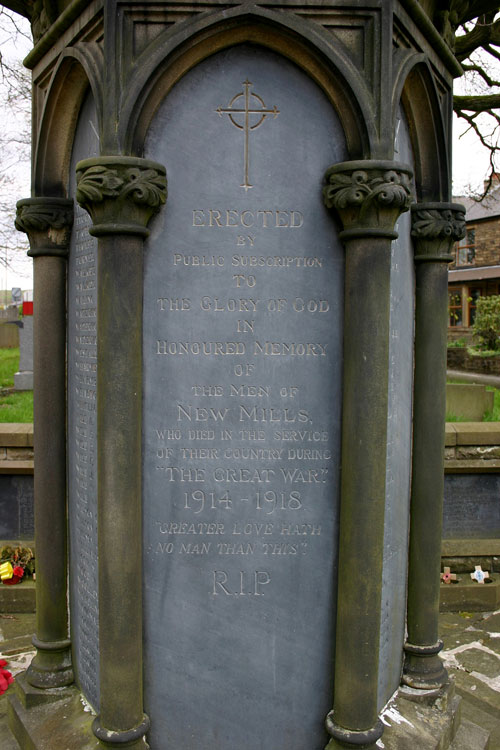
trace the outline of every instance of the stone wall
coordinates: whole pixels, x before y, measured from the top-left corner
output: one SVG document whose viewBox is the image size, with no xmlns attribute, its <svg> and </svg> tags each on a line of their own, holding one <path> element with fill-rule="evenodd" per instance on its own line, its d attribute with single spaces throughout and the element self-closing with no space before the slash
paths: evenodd
<svg viewBox="0 0 500 750">
<path fill-rule="evenodd" d="M 0 425 L 0 474 L 12 473 L 29 474 L 33 474 L 34 457 L 33 448 L 33 424 L 29 423 L 6 423 Z"/>
<path fill-rule="evenodd" d="M 470 372 L 481 373 L 495 375 L 500 375 L 500 356 L 483 357 L 470 355 L 465 347 L 448 347 L 447 352 L 447 365 L 448 369 L 459 370 Z"/>
</svg>

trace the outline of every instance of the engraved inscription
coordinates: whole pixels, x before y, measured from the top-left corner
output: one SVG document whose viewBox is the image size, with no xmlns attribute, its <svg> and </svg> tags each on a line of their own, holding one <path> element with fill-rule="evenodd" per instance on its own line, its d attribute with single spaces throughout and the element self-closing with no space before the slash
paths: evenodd
<svg viewBox="0 0 500 750">
<path fill-rule="evenodd" d="M 70 478 L 70 511 L 73 532 L 71 540 L 72 566 L 75 571 L 74 581 L 75 597 L 74 606 L 78 614 L 77 636 L 75 642 L 81 687 L 93 704 L 97 706 L 98 696 L 95 676 L 98 672 L 99 651 L 97 646 L 98 622 L 97 577 L 98 564 L 97 549 L 96 460 L 96 390 L 97 380 L 96 281 L 96 240 L 87 233 L 91 223 L 87 213 L 76 204 L 71 250 L 69 290 L 70 327 L 68 332 L 69 348 L 69 414 L 68 435 Z"/>
<path fill-rule="evenodd" d="M 75 202 L 75 216 L 70 245 L 68 272 L 68 489 L 70 586 L 70 609 L 73 652 L 77 681 L 87 700 L 97 709 L 99 705 L 99 619 L 98 596 L 97 504 L 96 430 L 97 406 L 97 241 L 89 235 L 91 221 L 87 213 Z M 74 166 L 79 159 L 98 153 L 93 129 L 96 118 L 93 100 L 89 97 L 83 106 L 76 132 L 71 171 L 74 180 Z M 72 194 L 76 191 L 73 183 Z"/>
<path fill-rule="evenodd" d="M 152 719 L 151 745 L 193 746 L 202 742 L 209 748 L 251 750 L 297 750 L 324 745 L 323 721 L 331 702 L 331 651 L 334 623 L 338 520 L 343 292 L 343 254 L 332 218 L 321 201 L 321 177 L 326 166 L 344 157 L 341 129 L 327 101 L 308 79 L 285 60 L 244 45 L 214 56 L 193 70 L 170 92 L 151 129 L 146 154 L 168 166 L 170 192 L 166 207 L 153 222 L 145 250 L 143 410 L 143 470 L 145 618 L 145 707 Z M 207 684 L 227 696 L 217 712 L 207 698 Z M 234 186 L 241 182 L 241 150 L 246 118 L 248 129 L 242 192 Z M 164 722 L 162 708 L 170 700 L 182 718 Z M 235 92 L 247 77 L 241 97 L 222 108 L 229 85 Z M 307 148 L 311 123 L 321 133 L 319 150 Z M 254 132 L 251 125 L 274 116 L 273 103 L 279 104 L 279 116 Z M 253 63 L 235 70 L 226 61 L 240 56 Z M 296 675 L 291 653 L 308 653 Z M 236 697 L 243 690 L 249 697 L 244 712 Z M 296 87 L 302 87 L 298 120 Z M 322 612 L 315 624 L 309 613 Z M 252 81 L 262 100 L 254 99 Z M 288 708 L 293 706 L 293 732 Z M 217 109 L 226 126 L 213 114 Z"/>
</svg>

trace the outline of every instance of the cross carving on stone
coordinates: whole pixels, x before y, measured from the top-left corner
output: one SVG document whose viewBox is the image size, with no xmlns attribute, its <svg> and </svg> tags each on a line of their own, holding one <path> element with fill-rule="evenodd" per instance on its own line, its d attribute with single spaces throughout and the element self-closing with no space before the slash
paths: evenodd
<svg viewBox="0 0 500 750">
<path fill-rule="evenodd" d="M 250 131 L 254 131 L 261 125 L 268 115 L 273 115 L 273 119 L 277 117 L 279 113 L 276 105 L 271 109 L 267 109 L 263 99 L 257 94 L 250 91 L 250 87 L 253 85 L 248 79 L 243 82 L 244 87 L 244 91 L 240 92 L 233 97 L 226 108 L 218 107 L 216 111 L 220 117 L 227 113 L 232 124 L 236 127 L 244 132 L 244 180 L 242 186 L 247 192 L 252 186 L 249 181 L 249 137 Z M 243 103 L 241 107 L 235 106 L 239 99 L 243 99 Z"/>
</svg>

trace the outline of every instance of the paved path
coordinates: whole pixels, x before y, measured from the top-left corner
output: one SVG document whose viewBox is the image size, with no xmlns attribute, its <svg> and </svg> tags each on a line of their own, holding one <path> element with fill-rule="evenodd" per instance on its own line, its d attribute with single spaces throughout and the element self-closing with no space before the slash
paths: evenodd
<svg viewBox="0 0 500 750">
<path fill-rule="evenodd" d="M 500 750 L 500 610 L 492 613 L 447 613 L 440 615 L 440 633 L 444 643 L 443 657 L 451 679 L 455 681 L 457 692 L 463 697 L 462 708 L 462 717 L 490 731 L 490 750 Z M 34 630 L 35 614 L 0 615 L 0 655 L 9 662 L 9 666 L 14 674 L 26 668 L 31 657 L 31 634 Z M 0 697 L 0 750 L 21 750 L 8 731 L 5 714 L 6 710 L 6 695 Z"/>
</svg>

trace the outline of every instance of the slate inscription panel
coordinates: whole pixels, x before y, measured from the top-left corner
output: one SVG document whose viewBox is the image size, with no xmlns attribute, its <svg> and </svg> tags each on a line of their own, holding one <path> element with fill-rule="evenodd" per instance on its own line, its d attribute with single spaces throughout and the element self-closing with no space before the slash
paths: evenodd
<svg viewBox="0 0 500 750">
<path fill-rule="evenodd" d="M 386 492 L 383 581 L 382 592 L 382 612 L 380 636 L 380 661 L 378 706 L 382 708 L 399 685 L 405 631 L 407 546 L 410 494 L 412 411 L 412 399 L 414 330 L 414 270 L 413 249 L 410 236 L 411 224 L 410 212 L 400 215 L 396 228 L 399 236 L 392 246 L 391 259 L 390 322 L 389 356 L 390 362 L 388 400 Z M 396 129 L 395 160 L 411 165 L 413 160 L 407 123 L 403 112 L 400 107 Z"/>
<path fill-rule="evenodd" d="M 244 45 L 213 56 L 188 73 L 168 95 L 149 131 L 145 155 L 166 165 L 170 191 L 166 207 L 154 222 L 145 257 L 144 330 L 144 415 L 145 707 L 153 722 L 149 738 L 152 750 L 205 747 L 210 750 L 319 750 L 325 746 L 324 717 L 331 707 L 338 524 L 344 258 L 334 222 L 322 204 L 322 177 L 328 165 L 346 159 L 341 125 L 325 96 L 306 75 L 285 59 L 259 48 Z"/>
<path fill-rule="evenodd" d="M 446 474 L 444 488 L 443 539 L 463 538 L 474 539 L 491 539 L 500 537 L 500 476 L 493 474 Z"/>
<path fill-rule="evenodd" d="M 74 663 L 77 671 L 78 681 L 83 693 L 92 705 L 97 708 L 99 701 L 98 582 L 97 527 L 96 424 L 97 332 L 97 292 L 96 285 L 97 241 L 87 233 L 91 223 L 90 216 L 75 202 L 75 214 L 70 247 L 68 274 L 68 463 L 70 542 L 70 607 Z M 95 104 L 90 95 L 83 105 L 76 131 L 71 164 L 72 196 L 75 192 L 75 165 L 81 159 L 97 155 L 98 149 Z"/>
<path fill-rule="evenodd" d="M 34 540 L 34 508 L 33 475 L 11 475 L 5 474 L 0 476 L 0 538 L 6 540 Z"/>
</svg>

